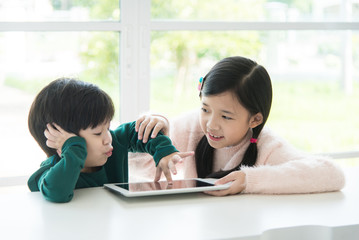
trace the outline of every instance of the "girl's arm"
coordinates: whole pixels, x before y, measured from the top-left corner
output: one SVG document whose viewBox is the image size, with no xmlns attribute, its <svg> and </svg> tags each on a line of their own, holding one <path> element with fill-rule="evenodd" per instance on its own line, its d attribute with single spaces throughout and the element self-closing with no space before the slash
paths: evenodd
<svg viewBox="0 0 359 240">
<path fill-rule="evenodd" d="M 272 133 L 267 128 L 258 141 L 258 156 L 256 165 L 253 167 L 242 166 L 240 171 L 234 172 L 217 181 L 217 184 L 222 184 L 231 181 L 236 184 L 230 187 L 231 192 L 216 192 L 216 195 L 224 195 L 241 192 L 246 193 L 273 194 L 286 194 L 311 193 L 337 191 L 343 188 L 345 183 L 345 179 L 344 174 L 340 167 L 332 160 L 323 156 L 313 155 L 301 152 L 282 139 Z"/>
<path fill-rule="evenodd" d="M 240 169 L 246 173 L 246 188 L 243 192 L 251 193 L 286 194 L 299 193 L 309 193 L 337 191 L 343 188 L 345 183 L 345 178 L 342 170 L 333 160 L 326 157 L 307 153 L 300 151 L 283 139 L 266 129 L 258 140 L 258 158 L 256 167 L 252 168 L 246 167 Z"/>
<path fill-rule="evenodd" d="M 343 188 L 345 181 L 344 175 L 338 166 L 329 160 L 311 158 L 313 159 L 305 159 L 289 161 L 279 165 L 266 165 L 254 167 L 243 167 L 243 169 L 239 171 L 235 171 L 216 181 L 215 185 L 225 184 L 229 182 L 232 182 L 231 186 L 226 190 L 206 192 L 208 194 L 218 196 L 223 196 L 241 193 L 274 194 L 289 194 L 312 193 L 337 191 Z"/>
<path fill-rule="evenodd" d="M 331 160 L 324 157 L 316 156 L 304 156 L 301 158 L 287 161 L 278 165 L 271 165 L 270 163 L 265 165 L 260 165 L 254 168 L 250 168 L 246 167 L 242 169 L 246 174 L 246 188 L 243 192 L 250 193 L 283 194 L 304 193 L 311 193 L 337 191 L 343 188 L 345 183 L 345 179 L 344 174 L 340 167 Z"/>
</svg>

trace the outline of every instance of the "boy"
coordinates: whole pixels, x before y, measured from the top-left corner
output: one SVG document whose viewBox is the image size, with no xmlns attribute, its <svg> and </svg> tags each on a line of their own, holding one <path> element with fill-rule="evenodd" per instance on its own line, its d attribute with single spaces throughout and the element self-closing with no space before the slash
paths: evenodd
<svg viewBox="0 0 359 240">
<path fill-rule="evenodd" d="M 28 180 L 28 186 L 31 191 L 40 191 L 47 200 L 55 202 L 69 202 L 73 196 L 74 189 L 101 186 L 105 183 L 128 182 L 128 152 L 146 152 L 152 154 L 158 170 L 163 172 L 170 184 L 172 180 L 171 173 L 176 174 L 175 164 L 183 157 L 193 155 L 193 152 L 179 153 L 172 144 L 169 138 L 161 134 L 145 143 L 141 142 L 135 129 L 135 122 L 122 124 L 114 131 L 109 129 L 110 122 L 114 114 L 114 107 L 111 98 L 103 91 L 96 86 L 92 84 L 72 79 L 61 78 L 52 82 L 37 94 L 29 113 L 28 124 L 30 132 L 48 157 L 41 165 L 40 169 L 35 172 Z"/>
</svg>

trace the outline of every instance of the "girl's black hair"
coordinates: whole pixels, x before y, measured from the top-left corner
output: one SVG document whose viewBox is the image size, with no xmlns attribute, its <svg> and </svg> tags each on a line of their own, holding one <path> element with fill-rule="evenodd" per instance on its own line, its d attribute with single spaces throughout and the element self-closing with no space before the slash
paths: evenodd
<svg viewBox="0 0 359 240">
<path fill-rule="evenodd" d="M 217 95 L 227 91 L 233 92 L 240 104 L 246 108 L 252 116 L 260 112 L 263 116 L 263 122 L 252 130 L 253 134 L 253 138 L 257 139 L 267 120 L 270 111 L 272 99 L 272 87 L 270 77 L 264 67 L 249 59 L 242 57 L 236 56 L 226 58 L 216 63 L 213 67 L 202 80 L 202 87 L 200 92 L 200 96 L 208 96 Z M 239 170 L 241 166 L 252 166 L 256 163 L 257 157 L 257 143 L 250 143 L 240 164 L 232 169 L 225 171 L 220 171 L 213 173 L 213 168 L 214 148 L 209 145 L 207 138 L 204 135 L 196 147 L 195 154 L 197 173 L 198 177 L 205 178 L 205 177 L 220 178 L 235 170 Z"/>
<path fill-rule="evenodd" d="M 108 94 L 95 85 L 70 78 L 61 78 L 51 82 L 39 92 L 32 104 L 29 112 L 28 121 L 28 125 L 30 133 L 35 139 L 48 157 L 56 154 L 56 149 L 49 148 L 46 144 L 46 138 L 44 132 L 48 123 L 55 123 L 66 131 L 78 135 L 81 129 L 94 128 L 100 124 L 111 120 L 114 115 L 114 106 L 112 101 Z"/>
</svg>

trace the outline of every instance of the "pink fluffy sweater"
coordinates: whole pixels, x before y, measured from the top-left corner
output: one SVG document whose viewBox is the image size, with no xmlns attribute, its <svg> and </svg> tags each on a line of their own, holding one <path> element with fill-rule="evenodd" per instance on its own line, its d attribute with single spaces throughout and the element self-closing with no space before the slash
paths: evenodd
<svg viewBox="0 0 359 240">
<path fill-rule="evenodd" d="M 245 172 L 246 176 L 246 187 L 243 193 L 279 194 L 301 193 L 308 193 L 334 191 L 342 189 L 345 182 L 345 178 L 341 169 L 330 159 L 324 156 L 310 155 L 299 151 L 294 148 L 288 143 L 268 129 L 264 128 L 258 138 L 257 146 L 258 148 L 258 156 L 255 166 L 251 167 L 241 167 L 241 171 Z M 170 137 L 176 147 L 179 151 L 194 151 L 199 141 L 204 135 L 200 127 L 199 120 L 199 111 L 193 111 L 180 116 L 170 121 Z M 238 145 L 215 150 L 214 159 L 214 171 L 231 169 L 239 164 L 242 160 L 245 151 L 249 144 L 252 132 L 248 132 L 246 136 Z M 131 154 L 129 162 L 130 181 L 143 180 L 153 180 L 155 173 L 155 166 L 151 156 L 143 154 Z M 177 169 L 179 173 L 172 178 L 192 178 L 197 177 L 195 160 L 194 157 L 188 157 L 181 163 L 176 165 Z"/>
</svg>

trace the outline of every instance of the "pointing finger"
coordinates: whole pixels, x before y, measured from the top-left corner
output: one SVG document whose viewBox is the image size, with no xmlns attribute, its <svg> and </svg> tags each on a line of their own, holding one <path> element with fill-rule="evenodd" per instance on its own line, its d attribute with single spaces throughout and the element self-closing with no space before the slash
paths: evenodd
<svg viewBox="0 0 359 240">
<path fill-rule="evenodd" d="M 172 173 L 172 174 L 176 175 L 177 173 L 176 166 L 175 168 L 175 164 L 171 159 L 168 164 L 168 166 L 170 170 Z"/>
<path fill-rule="evenodd" d="M 167 168 L 163 169 L 162 170 L 166 178 L 168 183 L 171 184 L 172 184 L 172 178 L 170 170 Z"/>
<path fill-rule="evenodd" d="M 156 168 L 156 172 L 155 176 L 154 181 L 157 182 L 160 180 L 162 172 L 162 169 L 159 167 Z"/>
</svg>

